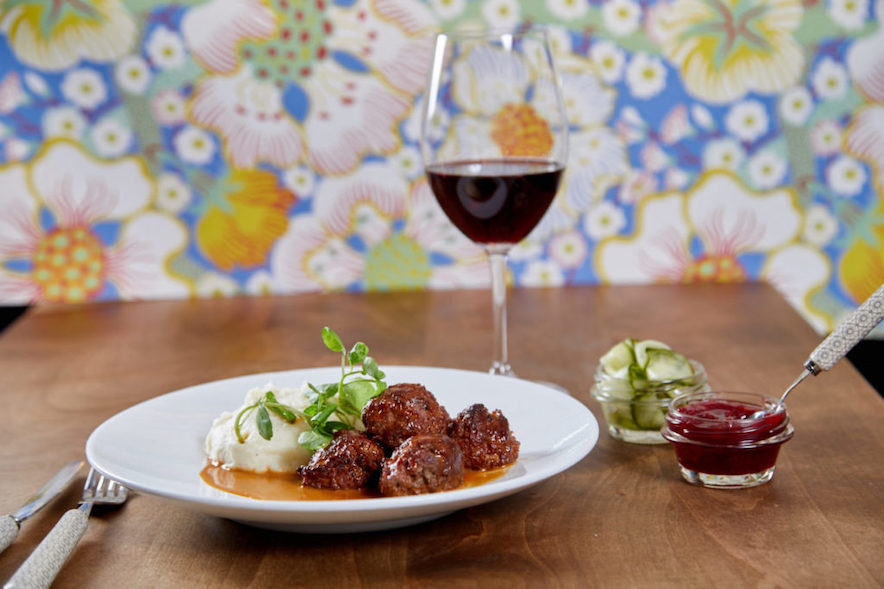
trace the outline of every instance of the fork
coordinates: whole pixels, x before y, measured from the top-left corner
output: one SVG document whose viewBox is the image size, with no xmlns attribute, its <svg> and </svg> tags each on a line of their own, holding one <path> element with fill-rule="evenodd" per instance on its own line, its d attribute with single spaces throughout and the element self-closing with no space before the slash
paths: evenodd
<svg viewBox="0 0 884 589">
<path fill-rule="evenodd" d="M 128 489 L 116 481 L 105 477 L 94 470 L 90 468 L 84 487 L 79 506 L 66 512 L 29 557 L 24 562 L 9 581 L 4 585 L 4 589 L 44 589 L 49 587 L 87 529 L 88 521 L 93 505 L 122 505 L 128 497 Z"/>
</svg>

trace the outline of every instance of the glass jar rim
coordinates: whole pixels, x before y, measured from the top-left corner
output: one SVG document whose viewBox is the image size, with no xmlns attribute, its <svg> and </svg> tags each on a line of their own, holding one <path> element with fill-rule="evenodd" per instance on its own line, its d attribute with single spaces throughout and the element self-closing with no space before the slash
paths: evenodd
<svg viewBox="0 0 884 589">
<path fill-rule="evenodd" d="M 762 410 L 776 409 L 765 414 L 770 415 L 782 412 L 788 414 L 786 403 L 779 404 L 779 399 L 760 393 L 737 391 L 711 390 L 709 391 L 697 391 L 678 395 L 671 400 L 670 407 L 671 413 L 685 416 L 700 423 L 711 423 L 718 422 L 722 420 L 700 417 L 680 412 L 680 408 L 694 402 L 709 399 L 717 399 L 757 404 Z M 742 418 L 738 421 L 747 423 L 762 420 L 763 416 L 751 418 Z"/>
<path fill-rule="evenodd" d="M 724 423 L 728 425 L 728 429 L 746 435 L 770 428 L 772 436 L 752 442 L 739 444 L 740 447 L 752 446 L 763 442 L 776 443 L 778 436 L 789 431 L 788 439 L 794 430 L 790 423 L 790 417 L 785 404 L 779 404 L 778 399 L 759 393 L 732 391 L 713 391 L 688 392 L 671 399 L 666 417 L 666 429 L 670 431 L 672 436 L 684 437 L 679 434 L 671 431 L 670 424 L 688 428 L 700 437 L 718 435 L 717 428 Z M 767 412 L 756 417 L 748 416 L 744 418 L 723 420 L 718 418 L 710 418 L 684 412 L 680 410 L 685 406 L 708 399 L 717 399 L 756 405 Z M 769 417 L 782 414 L 783 419 L 771 428 Z M 698 442 L 692 438 L 686 438 L 682 441 Z M 722 446 L 718 444 L 710 444 L 714 446 Z"/>
<path fill-rule="evenodd" d="M 590 390 L 591 396 L 601 402 L 617 402 L 644 403 L 656 405 L 660 404 L 667 405 L 675 397 L 661 398 L 658 403 L 653 399 L 640 400 L 635 398 L 627 399 L 611 393 L 607 389 L 636 391 L 631 380 L 612 376 L 604 371 L 602 365 L 598 363 L 594 375 L 594 382 Z M 707 385 L 707 374 L 704 366 L 698 362 L 689 358 L 689 362 L 694 370 L 694 374 L 685 378 L 661 380 L 647 380 L 639 389 L 645 393 L 662 392 L 677 388 L 686 388 L 697 392 Z"/>
<path fill-rule="evenodd" d="M 759 440 L 749 440 L 734 444 L 727 444 L 713 443 L 689 438 L 671 430 L 668 424 L 663 426 L 660 431 L 662 436 L 667 440 L 674 443 L 689 444 L 708 448 L 725 449 L 751 449 L 771 445 L 781 444 L 792 438 L 794 434 L 794 427 L 789 421 L 787 416 L 784 422 L 782 430 L 770 437 Z"/>
</svg>

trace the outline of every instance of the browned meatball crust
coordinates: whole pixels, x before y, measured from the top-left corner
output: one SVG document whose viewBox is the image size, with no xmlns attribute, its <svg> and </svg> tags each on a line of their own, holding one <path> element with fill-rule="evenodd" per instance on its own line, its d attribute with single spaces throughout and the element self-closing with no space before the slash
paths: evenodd
<svg viewBox="0 0 884 589">
<path fill-rule="evenodd" d="M 447 411 L 425 387 L 419 384 L 399 383 L 390 386 L 378 396 L 369 401 L 363 409 L 361 417 L 367 433 L 390 448 L 395 448 L 414 435 L 445 434 L 451 418 Z"/>
<path fill-rule="evenodd" d="M 358 430 L 341 430 L 336 432 L 332 442 L 324 448 L 315 452 L 307 465 L 297 468 L 305 486 L 326 489 L 356 489 L 366 486 L 378 471 L 385 456 L 382 446 Z"/>
<path fill-rule="evenodd" d="M 386 496 L 414 495 L 449 490 L 459 487 L 464 482 L 464 469 L 461 450 L 455 441 L 443 434 L 412 436 L 395 450 L 391 457 L 384 460 L 379 481 L 379 491 Z"/>
<path fill-rule="evenodd" d="M 455 440 L 462 450 L 465 468 L 477 470 L 484 470 L 496 468 L 514 463 L 518 457 L 520 444 L 511 431 L 506 417 L 498 409 L 491 412 L 482 404 L 474 404 L 461 412 L 449 426 L 448 435 Z"/>
</svg>

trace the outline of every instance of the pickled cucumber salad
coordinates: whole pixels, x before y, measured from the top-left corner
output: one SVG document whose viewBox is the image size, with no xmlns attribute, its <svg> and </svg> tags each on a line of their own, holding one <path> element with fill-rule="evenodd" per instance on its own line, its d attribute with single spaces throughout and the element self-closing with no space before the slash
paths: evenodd
<svg viewBox="0 0 884 589">
<path fill-rule="evenodd" d="M 619 342 L 601 357 L 593 393 L 603 404 L 606 419 L 612 424 L 626 429 L 657 430 L 664 425 L 668 401 L 679 394 L 692 391 L 695 387 L 705 385 L 705 375 L 696 374 L 696 365 L 685 356 L 664 343 L 656 340 L 638 340 L 629 338 Z"/>
<path fill-rule="evenodd" d="M 646 388 L 648 381 L 670 381 L 688 378 L 694 375 L 694 370 L 687 357 L 673 350 L 665 343 L 655 340 L 643 340 L 625 339 L 614 346 L 601 358 L 600 363 L 605 373 L 614 378 L 628 380 L 633 384 L 633 388 Z"/>
</svg>

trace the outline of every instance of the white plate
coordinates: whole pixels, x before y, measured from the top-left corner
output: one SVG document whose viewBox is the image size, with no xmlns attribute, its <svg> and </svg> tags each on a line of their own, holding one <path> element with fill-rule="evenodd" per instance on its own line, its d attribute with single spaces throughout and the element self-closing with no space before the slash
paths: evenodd
<svg viewBox="0 0 884 589">
<path fill-rule="evenodd" d="M 250 525 L 288 531 L 334 533 L 387 529 L 423 522 L 461 509 L 510 495 L 564 471 L 587 455 L 598 439 L 598 423 L 584 405 L 565 394 L 533 382 L 475 372 L 439 368 L 396 366 L 384 368 L 387 383 L 414 382 L 425 385 L 453 417 L 472 403 L 484 403 L 490 410 L 501 409 L 521 445 L 519 459 L 504 476 L 479 486 L 425 495 L 347 500 L 313 501 L 274 501 L 250 499 L 218 490 L 201 481 L 200 472 L 206 462 L 202 444 L 214 418 L 224 411 L 237 409 L 249 389 L 272 382 L 277 386 L 298 387 L 306 380 L 315 384 L 335 381 L 340 375 L 340 366 L 250 375 L 193 386 L 148 400 L 111 417 L 91 434 L 86 445 L 86 457 L 95 469 L 135 490 L 160 497 L 199 512 L 227 518 Z"/>
</svg>

